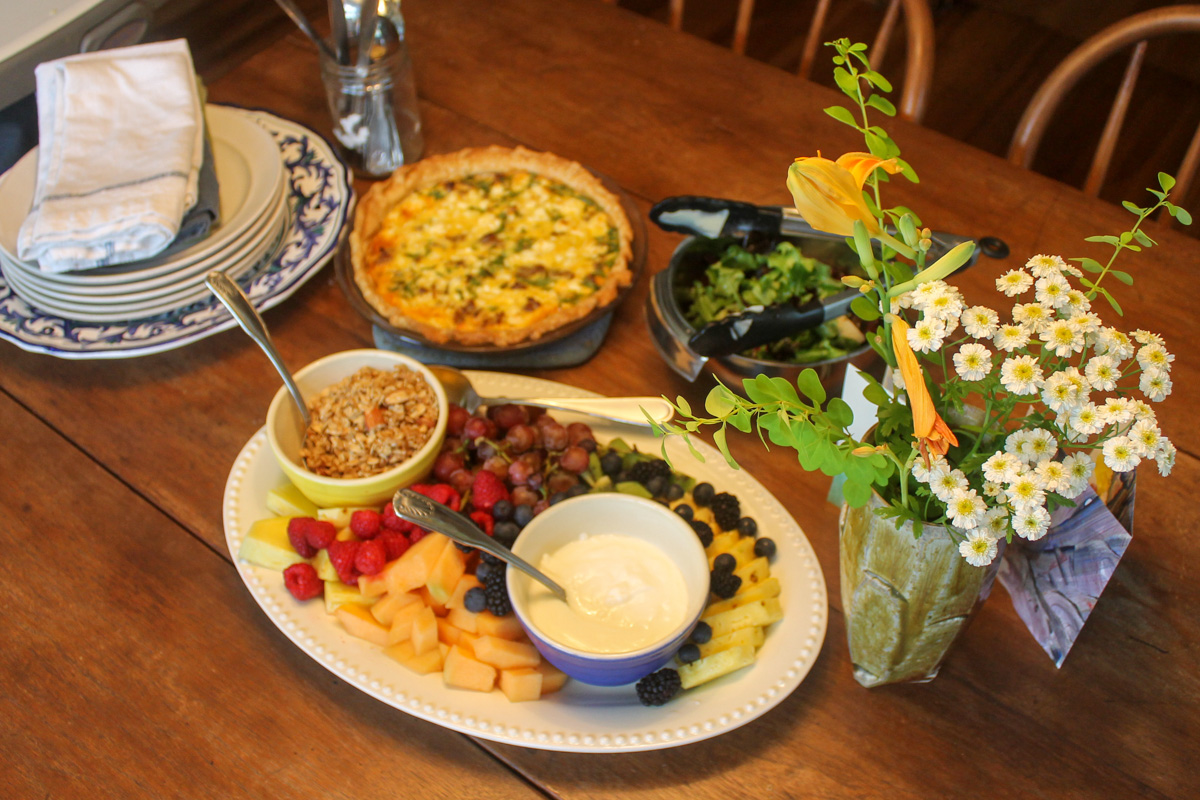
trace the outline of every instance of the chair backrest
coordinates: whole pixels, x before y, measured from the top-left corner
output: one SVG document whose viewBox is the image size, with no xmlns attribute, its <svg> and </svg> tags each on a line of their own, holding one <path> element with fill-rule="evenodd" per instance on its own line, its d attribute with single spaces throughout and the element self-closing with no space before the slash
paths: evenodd
<svg viewBox="0 0 1200 800">
<path fill-rule="evenodd" d="M 924 113 L 932 80 L 934 59 L 934 32 L 932 14 L 927 0 L 888 0 L 885 16 L 870 51 L 872 64 L 882 64 L 889 40 L 894 32 L 902 10 L 905 17 L 907 66 L 897 108 L 899 116 L 905 119 L 919 122 Z M 832 0 L 817 0 L 812 22 L 806 34 L 798 74 L 805 79 L 809 78 L 818 47 L 824 40 L 822 31 Z M 735 21 L 732 49 L 739 54 L 744 54 L 755 0 L 739 0 Z M 685 0 L 669 0 L 669 25 L 676 30 L 682 30 Z"/>
<path fill-rule="evenodd" d="M 1097 197 L 1106 177 L 1117 140 L 1121 130 L 1137 78 L 1143 64 L 1149 39 L 1178 33 L 1200 33 L 1200 5 L 1179 5 L 1159 8 L 1136 14 L 1097 33 L 1071 52 L 1043 83 L 1030 102 L 1019 122 L 1010 145 L 1008 157 L 1011 162 L 1026 168 L 1031 167 L 1043 135 L 1060 101 L 1092 68 L 1118 50 L 1133 45 L 1129 61 L 1106 122 L 1083 188 L 1086 194 Z M 1200 164 L 1200 126 L 1197 127 L 1178 172 L 1174 197 L 1185 198 Z"/>
</svg>

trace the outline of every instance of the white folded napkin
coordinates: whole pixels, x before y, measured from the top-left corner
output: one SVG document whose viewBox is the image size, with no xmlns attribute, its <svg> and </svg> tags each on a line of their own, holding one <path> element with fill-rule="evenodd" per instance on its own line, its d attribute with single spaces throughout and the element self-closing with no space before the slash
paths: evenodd
<svg viewBox="0 0 1200 800">
<path fill-rule="evenodd" d="M 18 235 L 18 257 L 36 262 L 44 272 L 63 272 L 132 261 L 153 256 L 168 246 L 175 237 L 184 213 L 196 202 L 199 171 L 203 160 L 203 122 L 192 58 L 185 39 L 82 54 L 44 63 L 36 68 L 39 138 L 38 170 L 33 206 Z"/>
</svg>

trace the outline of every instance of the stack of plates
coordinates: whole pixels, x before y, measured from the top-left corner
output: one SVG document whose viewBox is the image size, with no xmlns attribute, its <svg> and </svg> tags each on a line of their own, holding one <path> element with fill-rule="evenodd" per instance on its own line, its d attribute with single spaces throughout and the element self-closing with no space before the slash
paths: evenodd
<svg viewBox="0 0 1200 800">
<path fill-rule="evenodd" d="M 194 303 L 208 293 L 203 281 L 206 273 L 217 268 L 236 278 L 273 253 L 283 235 L 286 213 L 283 166 L 272 135 L 244 114 L 221 107 L 209 107 L 207 113 L 220 192 L 220 222 L 206 239 L 173 254 L 121 265 L 64 273 L 41 272 L 37 264 L 17 259 L 17 234 L 31 206 L 38 162 L 36 149 L 17 163 L 0 184 L 0 269 L 17 295 L 34 307 L 84 322 L 116 322 L 163 313 Z"/>
<path fill-rule="evenodd" d="M 29 154 L 0 179 L 0 336 L 27 350 L 69 358 L 124 358 L 173 349 L 230 327 L 235 323 L 203 283 L 205 275 L 216 268 L 236 279 L 259 309 L 269 308 L 286 298 L 330 259 L 354 202 L 347 169 L 324 139 L 303 126 L 262 111 L 209 105 L 206 110 L 220 190 L 221 222 L 206 239 L 179 251 L 143 261 L 70 273 L 48 273 L 16 257 L 17 235 L 32 202 L 36 172 L 36 151 Z"/>
</svg>

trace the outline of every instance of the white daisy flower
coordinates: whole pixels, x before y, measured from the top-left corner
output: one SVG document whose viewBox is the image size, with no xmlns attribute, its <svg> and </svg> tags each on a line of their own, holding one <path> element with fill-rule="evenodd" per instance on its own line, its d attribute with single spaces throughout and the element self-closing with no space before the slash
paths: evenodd
<svg viewBox="0 0 1200 800">
<path fill-rule="evenodd" d="M 954 354 L 953 361 L 957 374 L 966 381 L 979 381 L 986 377 L 992 370 L 991 352 L 981 344 L 975 343 L 969 343 L 961 346 L 958 352 Z"/>
<path fill-rule="evenodd" d="M 946 324 L 941 320 L 925 317 L 908 329 L 907 336 L 910 347 L 917 352 L 929 352 L 937 350 L 942 346 L 946 331 Z"/>
<path fill-rule="evenodd" d="M 971 307 L 965 310 L 961 317 L 961 322 L 966 333 L 973 338 L 989 338 L 997 331 L 999 320 L 997 312 L 987 307 L 981 305 Z"/>
<path fill-rule="evenodd" d="M 1001 484 L 997 482 L 989 481 L 985 481 L 983 485 L 983 491 L 985 495 L 999 503 L 1007 503 L 1007 497 Z"/>
<path fill-rule="evenodd" d="M 977 527 L 987 507 L 983 499 L 973 490 L 955 492 L 947 503 L 947 514 L 951 524 L 961 530 L 969 530 Z"/>
<path fill-rule="evenodd" d="M 1021 461 L 1017 454 L 999 450 L 986 460 L 982 466 L 985 479 L 990 482 L 1003 483 L 1010 481 L 1018 475 L 1021 469 Z"/>
<path fill-rule="evenodd" d="M 927 467 L 924 459 L 918 458 L 913 464 L 911 471 L 912 476 L 919 482 L 927 484 L 930 483 L 931 475 L 935 470 L 942 469 L 949 471 L 951 468 L 943 456 L 933 454 Z"/>
<path fill-rule="evenodd" d="M 1050 431 L 1043 429 L 1035 429 L 1029 432 L 1027 448 L 1028 452 L 1027 463 L 1034 464 L 1051 457 L 1055 454 L 1058 448 L 1057 438 Z"/>
<path fill-rule="evenodd" d="M 1115 472 L 1126 472 L 1135 468 L 1141 460 L 1141 456 L 1136 452 L 1132 441 L 1126 436 L 1119 436 L 1107 441 L 1103 447 L 1103 453 L 1105 464 Z"/>
<path fill-rule="evenodd" d="M 1132 443 L 1135 453 L 1144 458 L 1152 458 L 1162 437 L 1161 432 L 1154 423 L 1146 420 L 1142 420 L 1134 423 L 1127 435 Z"/>
<path fill-rule="evenodd" d="M 1051 351 L 1060 357 L 1069 357 L 1075 353 L 1081 352 L 1084 346 L 1084 336 L 1081 330 L 1069 320 L 1060 319 L 1048 323 L 1041 331 L 1039 337 Z"/>
<path fill-rule="evenodd" d="M 1087 337 L 1093 337 L 1100 329 L 1100 318 L 1095 314 L 1088 312 L 1081 312 L 1072 314 L 1067 317 L 1073 325 L 1083 333 Z"/>
<path fill-rule="evenodd" d="M 1032 334 L 1039 333 L 1045 329 L 1053 318 L 1053 311 L 1048 307 L 1036 302 L 1034 303 L 1018 304 L 1013 307 L 1012 313 L 1014 321 L 1026 328 Z"/>
<path fill-rule="evenodd" d="M 1156 421 L 1156 415 L 1152 407 L 1144 401 L 1136 399 L 1132 401 L 1134 412 L 1134 420 L 1137 421 L 1145 420 Z"/>
<path fill-rule="evenodd" d="M 1104 414 L 1098 409 L 1094 403 L 1088 402 L 1080 406 L 1071 414 L 1069 424 L 1072 429 L 1085 436 L 1091 436 L 1100 432 L 1106 425 Z"/>
<path fill-rule="evenodd" d="M 1158 446 L 1154 455 L 1155 460 L 1160 473 L 1163 477 L 1170 475 L 1175 463 L 1176 455 L 1176 447 L 1165 437 L 1161 437 Z"/>
<path fill-rule="evenodd" d="M 1118 363 L 1111 355 L 1099 355 L 1089 360 L 1085 368 L 1085 374 L 1089 383 L 1095 390 L 1108 392 L 1114 390 L 1121 375 Z"/>
<path fill-rule="evenodd" d="M 1043 373 L 1035 358 L 1031 356 L 1016 356 L 1005 359 L 1001 369 L 1001 381 L 1007 391 L 1013 394 L 1021 396 L 1034 394 L 1043 382 Z"/>
<path fill-rule="evenodd" d="M 1166 398 L 1171 392 L 1173 384 L 1166 370 L 1153 369 L 1144 371 L 1141 375 L 1139 381 L 1139 388 L 1151 401 L 1160 402 Z"/>
<path fill-rule="evenodd" d="M 890 309 L 893 314 L 898 314 L 899 310 L 912 308 L 912 296 L 911 292 L 906 292 L 898 296 L 890 299 Z"/>
<path fill-rule="evenodd" d="M 1144 370 L 1159 369 L 1169 372 L 1171 363 L 1175 360 L 1175 356 L 1169 353 L 1161 343 L 1152 343 L 1139 348 L 1137 355 L 1137 361 Z"/>
<path fill-rule="evenodd" d="M 938 499 L 945 503 L 949 503 L 956 493 L 966 491 L 969 487 L 965 474 L 959 469 L 948 469 L 948 463 L 931 470 L 929 484 L 931 490 Z"/>
<path fill-rule="evenodd" d="M 971 566 L 982 567 L 992 563 L 997 555 L 998 549 L 997 540 L 986 532 L 977 530 L 971 532 L 959 545 L 960 553 Z"/>
<path fill-rule="evenodd" d="M 939 279 L 921 284 L 910 292 L 913 307 L 921 309 L 925 309 L 931 301 L 939 297 L 947 296 L 949 285 Z"/>
<path fill-rule="evenodd" d="M 1122 426 L 1130 422 L 1133 417 L 1133 405 L 1129 399 L 1120 397 L 1111 397 L 1106 399 L 1105 404 L 1100 410 L 1102 420 L 1107 424 Z"/>
<path fill-rule="evenodd" d="M 1052 374 L 1045 382 L 1042 392 L 1042 400 L 1051 410 L 1061 413 L 1068 413 L 1083 402 L 1087 397 L 1081 397 L 1078 384 L 1068 375 L 1064 372 L 1058 372 Z"/>
<path fill-rule="evenodd" d="M 1131 333 L 1134 340 L 1143 345 L 1156 344 L 1163 345 L 1165 343 L 1161 336 L 1142 329 L 1137 329 Z"/>
<path fill-rule="evenodd" d="M 1041 480 L 1034 471 L 1028 470 L 1020 474 L 1007 485 L 1006 492 L 1010 505 L 1015 509 L 1021 509 L 1026 507 L 1044 505 L 1045 495 Z"/>
<path fill-rule="evenodd" d="M 1002 292 L 1009 297 L 1017 296 L 1027 291 L 1033 284 L 1033 278 L 1027 273 L 1021 270 L 1010 270 L 996 279 L 997 290 Z"/>
<path fill-rule="evenodd" d="M 958 318 L 961 314 L 965 305 L 956 290 L 952 293 L 948 291 L 939 296 L 932 299 L 927 303 L 924 310 L 927 315 L 932 316 L 947 322 L 952 318 L 956 328 L 958 323 Z"/>
<path fill-rule="evenodd" d="M 1046 534 L 1050 524 L 1050 514 L 1043 505 L 1031 505 L 1018 510 L 1013 521 L 1013 527 L 1017 535 L 1029 540 L 1038 540 Z"/>
<path fill-rule="evenodd" d="M 993 337 L 993 342 L 999 349 L 1009 352 L 1023 347 L 1028 344 L 1030 336 L 1028 331 L 1022 326 L 1015 324 L 1007 324 L 999 327 Z"/>
<path fill-rule="evenodd" d="M 1081 452 L 1075 452 L 1063 458 L 1063 466 L 1070 479 L 1070 486 L 1064 489 L 1060 489 L 1058 493 L 1063 496 L 1072 499 L 1080 494 L 1086 488 L 1094 470 L 1095 462 L 1089 454 Z"/>
<path fill-rule="evenodd" d="M 1039 278 L 1035 283 L 1035 297 L 1037 302 L 1055 309 L 1060 309 L 1068 304 L 1068 294 L 1071 288 L 1066 278 L 1056 271 L 1054 274 Z"/>
<path fill-rule="evenodd" d="M 1062 271 L 1068 267 L 1067 263 L 1060 257 L 1055 255 L 1044 255 L 1040 254 L 1034 256 L 1027 261 L 1025 266 L 1030 269 L 1034 276 L 1041 278 L 1058 275 Z"/>
<path fill-rule="evenodd" d="M 1080 290 L 1076 289 L 1070 289 L 1067 294 L 1067 300 L 1065 308 L 1070 310 L 1072 314 L 1082 314 L 1090 311 L 1091 304 L 1084 293 Z"/>
<path fill-rule="evenodd" d="M 995 539 L 1006 537 L 1008 532 L 1009 517 L 1006 509 L 1002 507 L 991 507 L 985 513 L 978 527 L 982 530 L 985 530 Z"/>
<path fill-rule="evenodd" d="M 1058 493 L 1060 489 L 1069 487 L 1071 483 L 1071 478 L 1063 464 L 1052 459 L 1046 459 L 1039 462 L 1035 468 L 1035 474 L 1043 481 L 1046 491 Z"/>
<path fill-rule="evenodd" d="M 1119 363 L 1128 360 L 1133 354 L 1134 350 L 1133 345 L 1128 336 L 1119 330 L 1106 326 L 1099 331 L 1096 341 L 1096 353 L 1102 355 L 1111 355 Z"/>
<path fill-rule="evenodd" d="M 1005 452 L 1015 457 L 1023 464 L 1029 452 L 1028 448 L 1030 433 L 1028 430 L 1020 429 L 1007 435 L 1005 442 Z M 1023 471 L 1023 465 L 1019 467 L 1009 480 L 1012 480 L 1018 474 Z"/>
</svg>

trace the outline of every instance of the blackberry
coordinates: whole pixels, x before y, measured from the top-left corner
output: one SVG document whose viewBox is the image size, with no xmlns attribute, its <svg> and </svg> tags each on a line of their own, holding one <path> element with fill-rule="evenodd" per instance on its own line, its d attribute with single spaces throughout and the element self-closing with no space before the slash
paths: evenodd
<svg viewBox="0 0 1200 800">
<path fill-rule="evenodd" d="M 480 587 L 473 587 L 464 594 L 463 601 L 465 609 L 473 613 L 477 613 L 481 612 L 487 608 L 487 601 L 486 590 Z"/>
<path fill-rule="evenodd" d="M 670 478 L 672 473 L 668 464 L 661 458 L 635 462 L 629 471 L 629 479 L 637 482 L 646 485 L 654 478 L 661 477 L 663 481 L 662 485 L 665 489 L 665 484 Z"/>
<path fill-rule="evenodd" d="M 711 508 L 718 526 L 724 531 L 735 529 L 740 518 L 740 504 L 737 498 L 730 493 L 722 492 L 714 496 L 711 504 Z"/>
<path fill-rule="evenodd" d="M 684 502 L 674 508 L 675 513 L 677 514 L 685 520 L 691 522 L 694 517 L 694 511 L 692 507 Z"/>
<path fill-rule="evenodd" d="M 706 523 L 699 520 L 690 520 L 691 526 L 698 536 L 703 547 L 707 548 L 713 542 L 713 532 L 711 527 Z"/>
<path fill-rule="evenodd" d="M 696 505 L 701 507 L 708 506 L 713 500 L 715 493 L 714 487 L 709 483 L 703 482 L 695 485 L 692 491 L 692 495 Z"/>
<path fill-rule="evenodd" d="M 714 558 L 712 570 L 722 572 L 732 572 L 736 567 L 736 559 L 731 553 L 723 553 Z"/>
<path fill-rule="evenodd" d="M 710 624 L 704 621 L 699 621 L 691 633 L 690 639 L 697 644 L 704 644 L 708 642 L 712 639 L 713 632 Z"/>
<path fill-rule="evenodd" d="M 499 499 L 495 502 L 492 509 L 492 514 L 494 521 L 498 523 L 504 521 L 511 519 L 514 511 L 514 507 L 510 500 Z"/>
<path fill-rule="evenodd" d="M 486 599 L 486 607 L 494 616 L 503 617 L 511 613 L 512 609 L 507 590 L 506 580 L 487 584 L 485 591 Z"/>
<path fill-rule="evenodd" d="M 480 556 L 482 564 L 488 564 L 494 566 L 499 566 L 504 563 L 502 560 L 488 553 L 480 551 Z"/>
<path fill-rule="evenodd" d="M 769 538 L 763 537 L 756 541 L 754 547 L 754 552 L 756 556 L 765 557 L 769 559 L 773 557 L 776 551 L 776 546 L 773 540 Z"/>
<path fill-rule="evenodd" d="M 614 476 L 621 471 L 623 463 L 621 455 L 615 451 L 610 450 L 601 457 L 600 462 L 601 469 L 604 474 L 610 476 Z"/>
<path fill-rule="evenodd" d="M 710 589 L 713 594 L 722 599 L 728 599 L 734 596 L 737 592 L 741 585 L 742 581 L 740 577 L 735 575 L 731 572 L 715 570 L 710 574 Z"/>
<path fill-rule="evenodd" d="M 683 488 L 681 485 L 672 482 L 668 485 L 664 496 L 668 501 L 673 502 L 682 498 L 685 493 Z"/>
<path fill-rule="evenodd" d="M 646 706 L 660 706 L 666 703 L 682 689 L 681 682 L 678 672 L 671 668 L 664 668 L 639 680 L 636 685 L 636 692 L 641 703 Z"/>
<path fill-rule="evenodd" d="M 652 496 L 657 497 L 662 496 L 665 491 L 668 484 L 667 480 L 661 476 L 655 475 L 645 482 L 645 486 Z"/>
<path fill-rule="evenodd" d="M 677 659 L 683 664 L 689 664 L 698 660 L 701 656 L 699 646 L 693 643 L 687 643 L 681 647 L 677 654 Z"/>
<path fill-rule="evenodd" d="M 757 536 L 757 523 L 752 517 L 741 517 L 737 523 L 737 529 L 740 536 L 745 537 L 753 537 Z"/>
<path fill-rule="evenodd" d="M 493 530 L 493 539 L 502 544 L 510 548 L 515 541 L 520 532 L 520 528 L 511 520 L 505 520 L 496 523 Z"/>
</svg>

